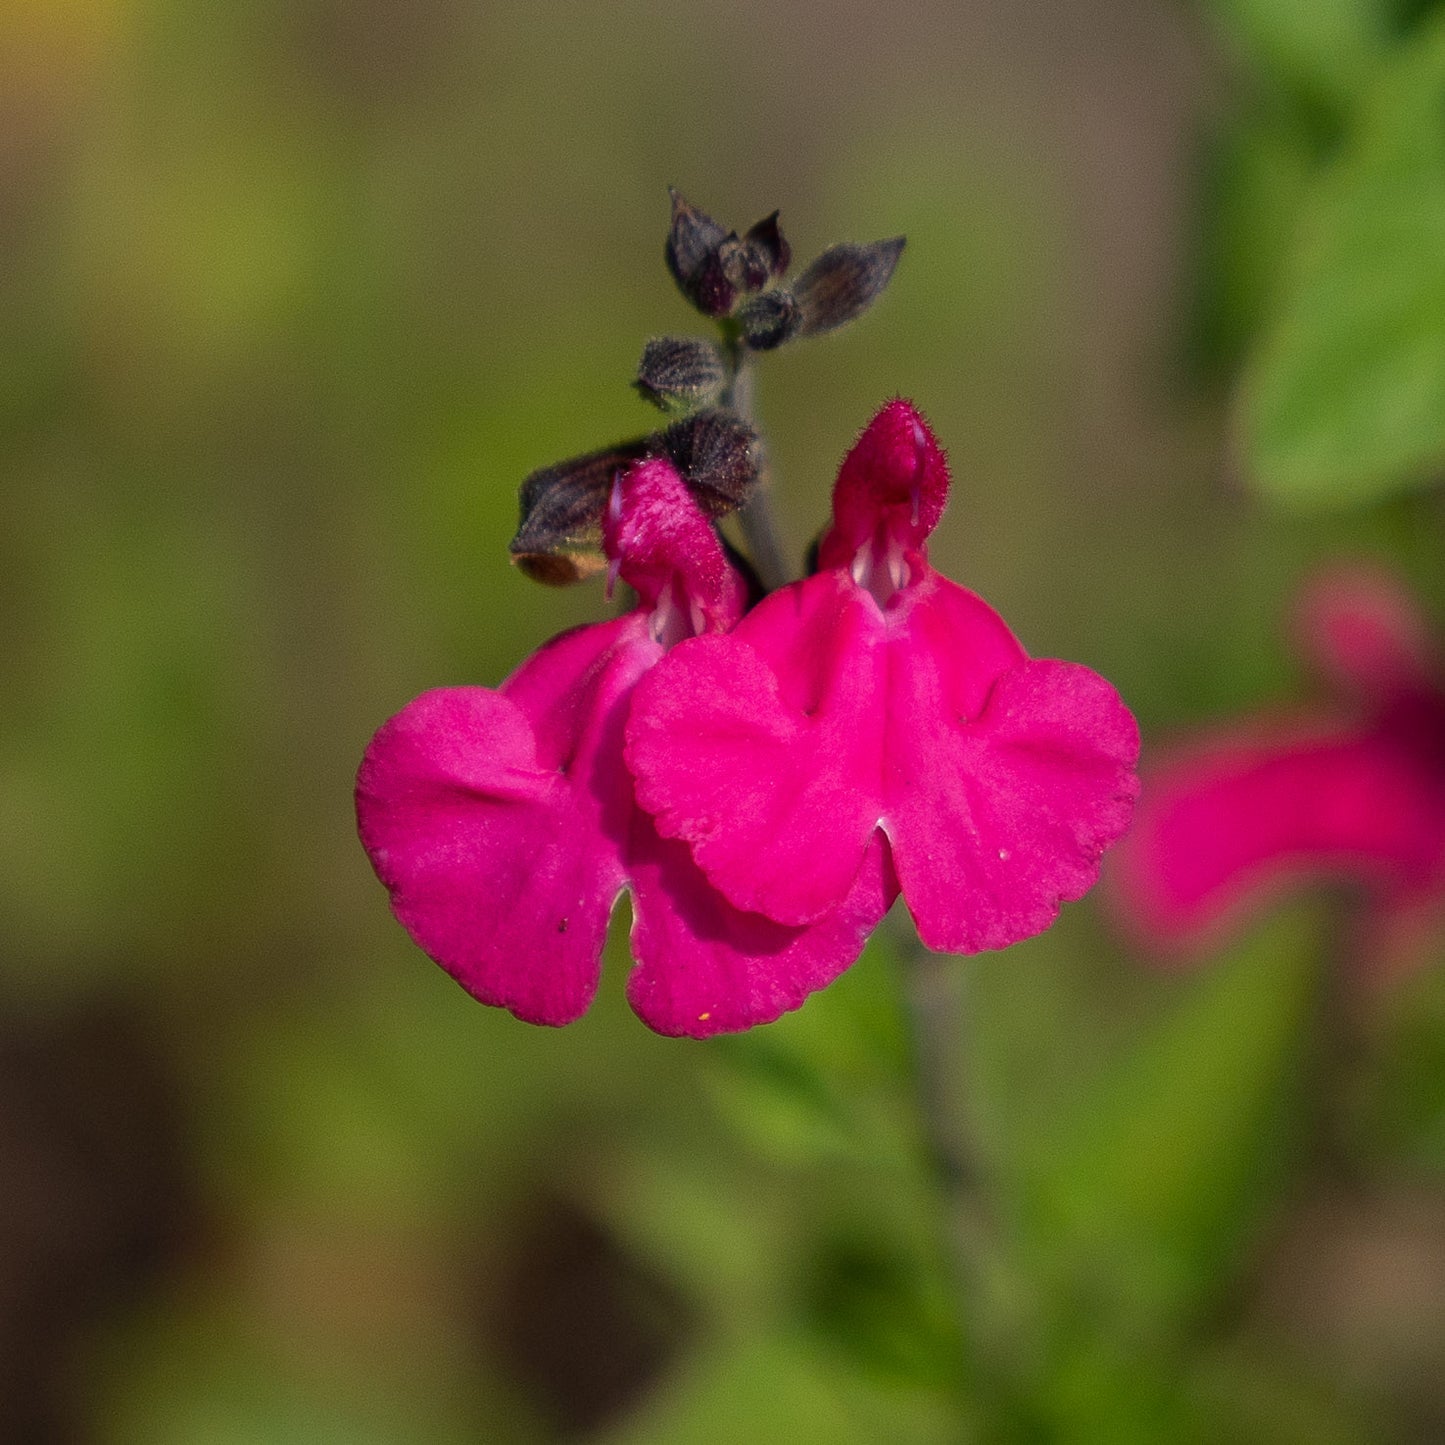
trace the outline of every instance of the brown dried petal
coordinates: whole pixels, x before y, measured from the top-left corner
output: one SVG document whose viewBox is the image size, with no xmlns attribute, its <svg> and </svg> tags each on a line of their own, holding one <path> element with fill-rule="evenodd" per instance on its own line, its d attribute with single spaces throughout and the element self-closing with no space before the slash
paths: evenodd
<svg viewBox="0 0 1445 1445">
<path fill-rule="evenodd" d="M 556 587 L 570 586 L 600 574 L 607 565 L 605 554 L 598 549 L 572 552 L 559 552 L 552 554 L 514 554 L 513 563 L 528 577 L 544 585 Z"/>
</svg>

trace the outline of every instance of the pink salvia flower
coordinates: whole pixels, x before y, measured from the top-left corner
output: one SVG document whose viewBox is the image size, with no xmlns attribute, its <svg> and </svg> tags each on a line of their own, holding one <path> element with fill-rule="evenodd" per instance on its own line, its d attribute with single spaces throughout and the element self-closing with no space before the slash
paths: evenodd
<svg viewBox="0 0 1445 1445">
<path fill-rule="evenodd" d="M 1414 959 L 1419 934 L 1445 902 L 1445 684 L 1424 623 L 1402 591 L 1386 576 L 1353 568 L 1326 574 L 1305 590 L 1300 611 L 1302 642 L 1335 694 L 1333 702 L 1296 718 L 1249 718 L 1168 756 L 1147 785 L 1135 829 L 1121 852 L 1110 891 L 1125 923 L 1151 947 L 1185 959 L 1198 956 L 1249 908 L 1293 883 L 1334 878 L 1356 884 L 1369 900 L 1361 958 L 1378 973 L 1398 971 Z"/>
<path fill-rule="evenodd" d="M 680 844 L 661 839 L 633 801 L 633 784 L 622 757 L 624 723 L 635 684 L 679 639 L 723 633 L 742 615 L 744 587 L 670 463 L 653 459 L 619 478 L 605 522 L 605 545 L 615 569 L 638 592 L 638 606 L 624 617 L 567 632 L 543 647 L 497 690 L 466 686 L 426 692 L 378 731 L 360 767 L 356 799 L 360 835 L 397 916 L 418 944 L 475 996 L 533 1022 L 560 1026 L 582 1015 L 595 995 L 608 919 L 623 887 L 633 893 L 635 967 L 628 996 L 642 1019 L 659 1032 L 699 1037 L 765 1022 L 796 1006 L 852 963 L 897 892 L 885 854 L 876 849 L 836 908 L 798 927 L 739 911 L 716 893 Z"/>
<path fill-rule="evenodd" d="M 1047 928 L 1063 900 L 1078 899 L 1097 878 L 1100 855 L 1126 828 L 1136 792 L 1137 727 L 1112 687 L 1088 668 L 1064 662 L 1031 660 L 1006 625 L 982 600 L 932 570 L 925 545 L 944 508 L 950 483 L 943 454 L 918 410 L 902 399 L 885 405 L 842 464 L 817 574 L 768 597 L 730 633 L 684 641 L 638 686 L 626 739 L 639 800 L 665 836 L 685 842 L 708 879 L 736 906 L 797 927 L 828 917 L 855 890 L 885 839 L 905 899 L 928 948 L 959 953 L 1003 947 Z"/>
</svg>

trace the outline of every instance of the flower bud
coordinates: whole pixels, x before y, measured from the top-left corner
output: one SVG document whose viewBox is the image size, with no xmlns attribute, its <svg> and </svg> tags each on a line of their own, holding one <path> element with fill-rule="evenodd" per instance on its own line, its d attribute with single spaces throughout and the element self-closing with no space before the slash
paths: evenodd
<svg viewBox="0 0 1445 1445">
<path fill-rule="evenodd" d="M 736 239 L 717 221 L 692 205 L 674 188 L 670 190 L 673 213 L 664 255 L 669 271 L 682 293 L 691 304 L 708 316 L 720 316 L 729 313 L 736 297 L 736 289 L 725 273 L 719 252 L 725 242 Z"/>
<path fill-rule="evenodd" d="M 791 262 L 791 248 L 778 226 L 779 211 L 775 211 L 749 229 L 742 241 L 743 255 L 743 288 L 749 291 L 756 292 L 783 276 Z"/>
<path fill-rule="evenodd" d="M 699 412 L 667 428 L 658 439 L 658 447 L 682 473 L 701 509 L 712 518 L 721 517 L 745 504 L 761 474 L 760 442 L 754 431 L 732 413 L 717 408 Z"/>
<path fill-rule="evenodd" d="M 550 585 L 571 585 L 605 569 L 603 519 L 616 477 L 646 455 L 667 457 L 682 476 L 699 507 L 710 519 L 725 515 L 746 503 L 761 472 L 757 434 L 730 412 L 710 408 L 678 421 L 664 431 L 541 468 L 527 477 L 520 490 L 521 523 L 509 547 L 514 563 L 535 580 Z"/>
<path fill-rule="evenodd" d="M 727 375 L 723 359 L 716 346 L 700 338 L 663 337 L 650 340 L 646 343 L 634 385 L 641 395 L 665 411 L 679 411 L 709 404 L 717 398 L 726 383 Z"/>
<path fill-rule="evenodd" d="M 749 297 L 738 310 L 738 317 L 744 341 L 749 348 L 756 351 L 764 351 L 776 348 L 797 334 L 803 319 L 801 309 L 793 295 L 785 289 L 779 288 Z"/>
<path fill-rule="evenodd" d="M 874 302 L 889 282 L 905 244 L 905 238 L 898 237 L 870 244 L 843 243 L 830 247 L 811 263 L 793 286 L 793 292 L 801 312 L 799 335 L 818 335 L 834 330 L 862 315 Z"/>
<path fill-rule="evenodd" d="M 713 218 L 692 206 L 674 189 L 670 191 L 673 211 L 666 251 L 667 267 L 685 297 L 699 310 L 712 318 L 732 314 L 740 296 L 758 293 L 783 275 L 791 259 L 791 249 L 779 229 L 777 211 L 753 225 L 742 239 Z"/>
<path fill-rule="evenodd" d="M 602 516 L 616 475 L 646 454 L 646 438 L 623 443 L 542 468 L 527 476 L 520 490 L 521 523 L 509 546 L 514 563 L 535 580 L 550 585 L 568 585 L 600 572 L 607 564 L 602 548 Z"/>
</svg>

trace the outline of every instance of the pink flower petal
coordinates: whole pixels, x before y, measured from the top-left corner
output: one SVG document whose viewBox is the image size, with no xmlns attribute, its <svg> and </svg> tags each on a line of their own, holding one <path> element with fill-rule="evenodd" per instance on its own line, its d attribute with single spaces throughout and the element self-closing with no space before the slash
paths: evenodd
<svg viewBox="0 0 1445 1445">
<path fill-rule="evenodd" d="M 888 706 L 895 724 L 903 727 L 918 714 L 976 719 L 983 710 L 998 677 L 1027 659 L 1027 653 L 1002 618 L 979 596 L 929 568 L 919 580 L 902 592 L 888 614 L 891 640 L 904 651 L 891 664 L 894 674 Z"/>
<path fill-rule="evenodd" d="M 516 702 L 480 687 L 426 692 L 384 726 L 370 744 L 361 767 L 356 796 L 360 836 L 379 876 L 391 893 L 393 911 L 418 944 L 474 996 L 533 1022 L 559 1026 L 581 1016 L 595 993 L 608 916 L 623 879 L 619 859 L 591 830 L 575 824 L 568 785 L 560 773 L 539 765 L 534 730 Z M 545 960 L 537 954 L 545 939 Z"/>
<path fill-rule="evenodd" d="M 652 608 L 672 589 L 699 615 L 687 619 L 687 634 L 728 628 L 741 616 L 745 590 L 740 577 L 729 564 L 718 537 L 689 494 L 682 479 L 669 461 L 654 457 L 636 465 L 618 478 L 604 520 L 604 539 L 608 556 L 616 559 L 622 576 L 638 593 L 644 606 Z"/>
<path fill-rule="evenodd" d="M 1095 881 L 1100 853 L 1126 827 L 1136 790 L 1137 726 L 1110 685 L 1086 669 L 1065 663 L 1030 662 L 1005 625 L 980 599 L 929 572 L 885 612 L 844 572 L 834 570 L 774 595 L 728 636 L 682 645 L 652 671 L 637 692 L 628 732 L 628 755 L 642 804 L 664 835 L 687 841 L 700 868 L 733 905 L 790 925 L 815 921 L 842 904 L 880 822 L 891 841 L 900 883 L 926 944 L 948 952 L 1000 947 L 1047 927 L 1062 900 L 1079 897 Z"/>
<path fill-rule="evenodd" d="M 701 1038 L 769 1022 L 801 1005 L 810 994 L 827 985 L 853 963 L 898 892 L 884 842 L 876 836 L 843 904 L 815 924 L 794 929 L 732 907 L 708 882 L 682 843 L 660 838 L 647 819 L 639 816 L 635 847 L 629 854 L 634 914 L 632 946 L 637 965 L 629 978 L 628 997 L 637 1015 L 658 1033 Z"/>
<path fill-rule="evenodd" d="M 841 905 L 852 887 L 878 819 L 882 733 L 881 617 L 869 598 L 840 573 L 828 572 L 774 594 L 752 611 L 731 635 L 684 642 L 647 675 L 637 690 L 628 729 L 627 756 L 637 782 L 639 802 L 664 836 L 684 840 L 708 877 L 736 907 L 794 926 L 817 921 Z"/>
<path fill-rule="evenodd" d="M 878 412 L 843 461 L 833 494 L 833 522 L 823 540 L 819 560 L 821 568 L 849 568 L 860 549 L 875 541 L 880 530 L 905 553 L 918 550 L 937 525 L 946 505 L 950 482 L 945 456 L 922 414 L 908 401 L 896 398 Z"/>
<path fill-rule="evenodd" d="M 891 698 L 890 758 L 896 766 L 887 776 L 884 827 L 893 841 L 896 867 L 922 941 L 934 950 L 965 953 L 1001 948 L 1049 927 L 1062 902 L 1082 897 L 1097 879 L 1101 854 L 1127 827 L 1138 785 L 1133 770 L 1139 747 L 1136 723 L 1109 683 L 1085 667 L 1058 661 L 1024 661 L 998 678 L 979 716 L 931 705 L 957 657 L 918 643 L 898 646 Z"/>
<path fill-rule="evenodd" d="M 663 648 L 650 637 L 647 614 L 638 611 L 613 620 L 576 629 L 546 643 L 501 685 L 500 692 L 519 706 L 535 728 L 539 758 L 543 764 L 565 772 L 574 785 L 569 803 L 577 829 L 599 833 L 615 855 L 626 840 L 634 806 L 631 780 L 621 761 L 621 738 L 632 691 L 639 677 L 663 655 Z"/>
<path fill-rule="evenodd" d="M 1304 591 L 1299 602 L 1299 630 L 1305 651 L 1337 686 L 1378 706 L 1401 694 L 1439 694 L 1441 685 L 1430 630 L 1414 600 L 1396 580 L 1384 571 L 1362 566 L 1338 566 L 1314 579 Z"/>
<path fill-rule="evenodd" d="M 563 634 L 539 650 L 496 692 L 471 687 L 425 694 L 378 732 L 363 763 L 356 794 L 360 832 L 399 918 L 419 943 L 475 996 L 536 1022 L 561 1025 L 582 1014 L 595 992 L 608 917 L 619 890 L 630 881 L 635 897 L 637 969 L 628 987 L 640 1016 L 659 1031 L 699 1037 L 776 1018 L 851 964 L 897 892 L 881 839 L 844 882 L 845 901 L 811 927 L 788 927 L 733 907 L 711 887 L 682 844 L 664 841 L 635 805 L 632 780 L 623 760 L 624 726 L 636 684 L 676 637 L 728 628 L 740 614 L 744 589 L 670 464 L 650 461 L 618 478 L 604 528 L 606 547 L 643 600 L 627 617 Z"/>
<path fill-rule="evenodd" d="M 1116 892 L 1132 922 L 1158 945 L 1198 945 L 1239 912 L 1292 880 L 1313 875 L 1349 878 L 1386 897 L 1435 892 L 1445 884 L 1445 783 L 1418 753 L 1384 734 L 1354 734 L 1300 727 L 1241 734 L 1182 755 L 1148 781 L 1136 826 L 1119 854 Z"/>
<path fill-rule="evenodd" d="M 638 674 L 662 656 L 662 649 L 648 638 L 646 619 L 635 612 L 606 622 L 580 626 L 554 637 L 530 656 L 498 689 L 522 710 L 535 729 L 538 755 L 544 768 L 571 768 L 594 708 L 599 677 L 613 665 L 620 649 L 626 653 Z"/>
</svg>

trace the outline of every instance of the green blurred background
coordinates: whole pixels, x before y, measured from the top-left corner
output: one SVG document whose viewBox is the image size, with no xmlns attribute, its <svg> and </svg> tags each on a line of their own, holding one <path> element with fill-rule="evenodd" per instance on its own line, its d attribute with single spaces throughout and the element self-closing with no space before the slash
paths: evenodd
<svg viewBox="0 0 1445 1445">
<path fill-rule="evenodd" d="M 538 641 L 605 608 L 598 587 L 546 592 L 506 565 L 519 481 L 530 469 L 652 425 L 627 383 L 647 335 L 700 331 L 661 266 L 669 183 L 739 227 L 779 205 L 796 253 L 904 232 L 910 245 L 887 296 L 853 330 L 764 359 L 758 384 L 789 542 L 798 555 L 821 523 L 836 462 L 880 401 L 902 392 L 924 407 L 952 455 L 957 486 L 933 556 L 1003 611 L 1033 653 L 1081 659 L 1117 683 L 1154 743 L 1211 718 L 1304 694 L 1279 622 L 1302 572 L 1341 550 L 1388 559 L 1442 616 L 1440 465 L 1445 406 L 1387 431 L 1409 454 L 1375 457 L 1368 444 L 1410 385 L 1387 373 L 1343 464 L 1330 397 L 1298 406 L 1288 356 L 1314 273 L 1292 253 L 1326 209 L 1377 85 L 1431 23 L 1430 6 L 1339 0 L 989 0 L 773 5 L 352 0 L 6 0 L 0 27 L 0 1439 L 120 1442 L 943 1441 L 995 1432 L 955 1374 L 958 1320 L 918 1136 L 890 937 L 799 1014 L 744 1038 L 701 1045 L 652 1037 L 624 1007 L 623 909 L 595 1010 L 567 1031 L 536 1030 L 473 1003 L 408 942 L 353 835 L 354 767 L 374 727 L 425 687 L 499 681 Z M 961 964 L 970 1039 L 958 1099 L 992 1175 L 1008 1260 L 990 1308 L 1014 1330 L 1016 1439 L 1355 1442 L 1445 1436 L 1445 992 L 1437 969 L 1371 1002 L 1361 1060 L 1322 1082 L 1317 1017 L 1339 914 L 1313 898 L 1269 919 L 1195 976 L 1152 973 L 1087 901 L 1040 940 Z M 1397 307 L 1427 378 L 1445 375 L 1439 260 Z M 1425 243 L 1444 235 L 1438 108 L 1420 108 Z M 1347 1119 L 1349 1170 L 1321 1179 L 1310 1140 L 1322 1108 Z"/>
</svg>

